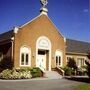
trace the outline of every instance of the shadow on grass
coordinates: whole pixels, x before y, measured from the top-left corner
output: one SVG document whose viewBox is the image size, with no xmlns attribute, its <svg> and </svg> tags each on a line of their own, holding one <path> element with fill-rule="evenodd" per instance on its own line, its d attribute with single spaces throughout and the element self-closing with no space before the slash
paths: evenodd
<svg viewBox="0 0 90 90">
<path fill-rule="evenodd" d="M 86 83 L 90 83 L 90 78 L 86 77 L 79 77 L 75 76 L 77 77 L 73 76 L 75 77 L 72 76 L 70 77 L 63 77 L 66 79 L 74 81 L 82 82 Z"/>
</svg>

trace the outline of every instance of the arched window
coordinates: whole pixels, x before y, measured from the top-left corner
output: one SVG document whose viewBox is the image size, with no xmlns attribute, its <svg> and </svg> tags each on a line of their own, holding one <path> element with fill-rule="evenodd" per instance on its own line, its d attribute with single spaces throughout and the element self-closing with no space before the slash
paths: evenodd
<svg viewBox="0 0 90 90">
<path fill-rule="evenodd" d="M 55 52 L 55 54 L 56 66 L 62 66 L 62 52 L 58 50 Z"/>
<path fill-rule="evenodd" d="M 24 46 L 20 48 L 20 66 L 30 66 L 30 59 L 31 53 L 30 49 L 26 46 Z"/>
<path fill-rule="evenodd" d="M 0 52 L 0 62 L 3 58 L 3 54 L 4 53 Z"/>
</svg>

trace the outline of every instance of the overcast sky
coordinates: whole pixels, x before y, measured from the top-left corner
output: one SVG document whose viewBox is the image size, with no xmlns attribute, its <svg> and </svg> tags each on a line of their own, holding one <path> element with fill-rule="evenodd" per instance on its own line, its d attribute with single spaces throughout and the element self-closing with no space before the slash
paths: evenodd
<svg viewBox="0 0 90 90">
<path fill-rule="evenodd" d="M 67 38 L 75 39 L 77 40 L 86 41 L 90 42 L 90 0 L 48 0 L 48 6 L 47 4 L 48 11 L 49 9 L 48 15 L 53 22 L 62 34 Z M 15 26 L 20 26 L 29 21 L 40 14 L 39 11 L 41 7 L 40 0 L 0 0 L 0 33 L 3 33 L 10 30 Z"/>
</svg>

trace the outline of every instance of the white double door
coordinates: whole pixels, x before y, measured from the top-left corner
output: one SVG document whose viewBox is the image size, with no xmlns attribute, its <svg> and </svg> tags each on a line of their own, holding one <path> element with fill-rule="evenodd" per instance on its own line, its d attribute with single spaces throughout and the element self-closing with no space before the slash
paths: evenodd
<svg viewBox="0 0 90 90">
<path fill-rule="evenodd" d="M 45 71 L 46 69 L 46 54 L 42 55 L 43 54 L 38 54 L 37 61 L 37 68 L 38 66 L 41 70 Z"/>
</svg>

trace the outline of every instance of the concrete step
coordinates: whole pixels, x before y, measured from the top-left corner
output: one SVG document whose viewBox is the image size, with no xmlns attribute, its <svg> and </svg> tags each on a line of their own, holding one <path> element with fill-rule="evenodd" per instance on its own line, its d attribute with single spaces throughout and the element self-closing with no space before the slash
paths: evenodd
<svg viewBox="0 0 90 90">
<path fill-rule="evenodd" d="M 53 71 L 46 71 L 44 75 L 44 77 L 52 79 L 61 79 L 62 77 L 63 76 L 58 73 L 59 72 Z"/>
</svg>

